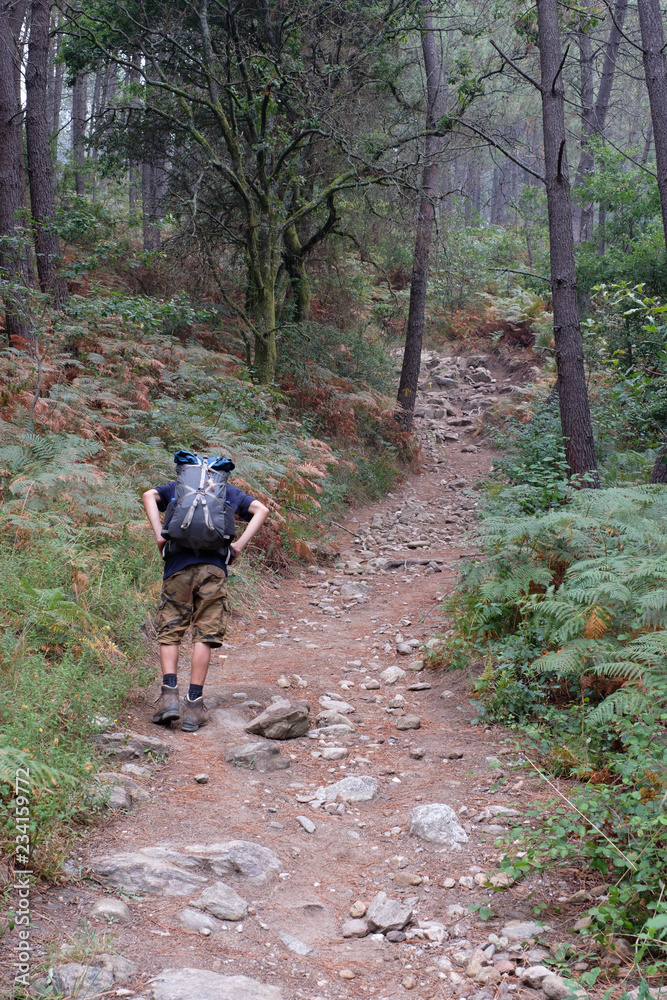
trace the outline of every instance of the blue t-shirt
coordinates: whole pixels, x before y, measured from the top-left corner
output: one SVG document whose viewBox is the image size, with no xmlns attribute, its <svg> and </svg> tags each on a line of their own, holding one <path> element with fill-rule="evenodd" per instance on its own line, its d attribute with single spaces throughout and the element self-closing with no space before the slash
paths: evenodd
<svg viewBox="0 0 667 1000">
<path fill-rule="evenodd" d="M 227 568 L 219 551 L 215 550 L 201 550 L 197 552 L 169 543 L 165 547 L 165 553 L 164 580 L 189 566 L 200 564 L 211 564 L 221 567 L 227 574 Z M 252 517 L 248 509 L 254 498 L 246 494 L 228 482 L 226 494 L 226 502 L 231 506 L 234 513 L 244 520 L 249 521 Z M 158 508 L 162 513 L 166 511 L 169 503 L 175 499 L 176 480 L 163 485 L 155 487 L 159 495 Z"/>
</svg>

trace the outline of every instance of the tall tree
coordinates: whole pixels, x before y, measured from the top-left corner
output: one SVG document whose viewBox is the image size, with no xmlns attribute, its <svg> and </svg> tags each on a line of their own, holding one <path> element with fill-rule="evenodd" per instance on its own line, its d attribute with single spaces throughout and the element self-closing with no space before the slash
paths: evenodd
<svg viewBox="0 0 667 1000">
<path fill-rule="evenodd" d="M 598 485 L 597 467 L 585 372 L 575 265 L 570 188 L 568 173 L 564 111 L 563 55 L 561 49 L 558 15 L 558 0 L 537 0 L 544 152 L 554 321 L 554 332 L 561 420 L 567 461 L 571 474 L 591 474 L 591 484 Z"/>
<path fill-rule="evenodd" d="M 23 149 L 19 111 L 14 80 L 14 70 L 16 58 L 16 42 L 11 20 L 12 0 L 0 0 L 0 277 L 10 284 L 19 285 L 23 276 L 21 264 L 23 254 L 19 239 L 20 215 L 23 205 L 22 163 Z M 16 306 L 16 295 L 10 290 L 3 295 L 5 302 L 5 325 L 10 344 L 20 347 L 28 334 L 28 327 Z"/>
<path fill-rule="evenodd" d="M 87 111 L 87 74 L 83 72 L 78 72 L 75 78 L 72 91 L 72 118 L 71 123 L 72 151 L 75 179 L 75 190 L 77 195 L 84 196 L 85 192 L 84 166 L 85 160 L 85 142 Z"/>
<path fill-rule="evenodd" d="M 643 52 L 643 60 L 651 113 L 652 128 L 656 160 L 657 179 L 665 239 L 667 243 L 667 63 L 662 15 L 659 0 L 639 0 L 638 8 Z M 651 483 L 667 483 L 667 445 L 658 453 L 650 478 Z"/>
<path fill-rule="evenodd" d="M 426 132 L 421 190 L 416 227 L 407 329 L 398 395 L 401 423 L 406 430 L 412 429 L 421 362 L 429 263 L 435 214 L 435 201 L 438 191 L 439 156 L 443 141 L 437 132 L 438 121 L 444 113 L 446 96 L 442 69 L 437 47 L 430 3 L 423 13 L 421 37 L 426 83 Z"/>
<path fill-rule="evenodd" d="M 60 255 L 59 241 L 55 226 L 55 199 L 50 144 L 50 128 L 47 97 L 49 42 L 52 0 L 32 0 L 28 54 L 25 76 L 26 96 L 26 137 L 30 198 L 38 275 L 42 291 L 49 292 L 56 306 L 61 307 L 66 303 L 68 295 L 66 282 L 59 273 L 58 263 Z"/>
</svg>

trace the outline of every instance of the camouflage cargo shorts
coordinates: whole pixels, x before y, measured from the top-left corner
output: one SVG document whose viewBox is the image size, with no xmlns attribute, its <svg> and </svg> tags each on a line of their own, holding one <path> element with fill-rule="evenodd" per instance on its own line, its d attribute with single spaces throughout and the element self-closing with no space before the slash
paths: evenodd
<svg viewBox="0 0 667 1000">
<path fill-rule="evenodd" d="M 156 618 L 157 637 L 160 644 L 180 644 L 188 627 L 192 625 L 193 641 L 206 643 L 213 647 L 219 647 L 225 637 L 230 610 L 227 589 L 227 578 L 223 569 L 213 564 L 199 564 L 187 567 L 164 580 Z"/>
</svg>

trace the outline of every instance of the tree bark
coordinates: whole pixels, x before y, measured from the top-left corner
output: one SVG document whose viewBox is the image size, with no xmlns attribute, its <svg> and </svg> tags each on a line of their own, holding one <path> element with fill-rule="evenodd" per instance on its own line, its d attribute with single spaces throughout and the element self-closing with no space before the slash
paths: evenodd
<svg viewBox="0 0 667 1000">
<path fill-rule="evenodd" d="M 26 95 L 26 131 L 29 186 L 38 275 L 41 290 L 50 294 L 57 308 L 62 308 L 68 299 L 67 285 L 57 269 L 60 252 L 58 235 L 55 229 L 55 208 L 54 181 L 51 160 L 49 120 L 47 110 L 47 92 L 49 45 L 52 0 L 32 0 L 29 48 L 25 77 Z"/>
<path fill-rule="evenodd" d="M 161 204 L 166 192 L 166 167 L 164 161 L 153 163 L 143 163 L 141 167 L 142 191 L 143 246 L 145 250 L 159 250 L 161 238 L 159 223 L 161 215 Z"/>
<path fill-rule="evenodd" d="M 564 112 L 563 60 L 560 41 L 557 0 L 537 0 L 546 187 L 548 211 L 555 346 L 562 431 L 566 457 L 571 475 L 591 474 L 592 480 L 581 485 L 599 485 L 585 373 L 575 266 L 570 187 L 568 174 Z"/>
<path fill-rule="evenodd" d="M 85 136 L 87 113 L 87 75 L 81 72 L 75 79 L 72 95 L 72 149 L 75 179 L 75 190 L 77 195 L 84 196 L 85 192 L 84 166 L 85 160 Z"/>
<path fill-rule="evenodd" d="M 11 0 L 0 0 L 0 237 L 8 241 L 0 251 L 0 273 L 9 281 L 19 283 L 22 276 L 21 272 L 22 248 L 18 241 L 12 244 L 12 237 L 18 236 L 23 199 L 22 171 L 21 166 L 23 153 L 20 118 L 14 81 L 15 39 L 10 18 L 12 6 Z M 6 330 L 10 345 L 17 347 L 23 346 L 29 332 L 28 324 L 22 318 L 11 296 L 7 294 L 4 305 Z"/>
<path fill-rule="evenodd" d="M 435 199 L 438 189 L 438 156 L 442 148 L 442 139 L 428 134 L 425 141 L 424 160 L 419 207 L 417 218 L 407 327 L 401 375 L 398 392 L 399 420 L 406 432 L 413 430 L 414 410 L 417 394 L 423 341 L 428 271 L 435 214 Z M 438 56 L 430 6 L 424 11 L 421 37 L 425 71 L 427 96 L 426 131 L 435 130 L 437 122 L 444 112 L 445 94 L 441 76 L 441 66 Z"/>
<path fill-rule="evenodd" d="M 575 180 L 575 187 L 580 185 L 585 175 L 593 170 L 594 158 L 590 148 L 590 139 L 595 136 L 603 136 L 608 111 L 623 27 L 627 10 L 628 0 L 616 0 L 612 22 L 606 44 L 603 65 L 597 96 L 594 105 L 592 101 L 592 54 L 590 65 L 590 94 L 586 95 L 592 106 L 589 106 L 582 91 L 582 150 Z M 587 240 L 591 238 L 593 226 L 593 204 L 582 205 L 580 216 L 578 239 Z M 587 45 L 590 52 L 590 38 Z M 640 6 L 643 0 L 639 0 Z"/>
<path fill-rule="evenodd" d="M 659 0 L 639 0 L 638 6 L 643 52 L 643 60 L 651 113 L 656 163 L 657 178 L 665 237 L 667 242 L 667 64 L 662 17 Z"/>
</svg>

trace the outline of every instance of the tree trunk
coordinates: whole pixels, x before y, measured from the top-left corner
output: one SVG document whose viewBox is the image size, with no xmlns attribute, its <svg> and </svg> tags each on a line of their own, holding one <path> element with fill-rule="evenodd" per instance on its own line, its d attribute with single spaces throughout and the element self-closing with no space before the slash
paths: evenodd
<svg viewBox="0 0 667 1000">
<path fill-rule="evenodd" d="M 649 479 L 649 483 L 654 484 L 667 484 L 667 444 L 662 446 L 657 455 Z"/>
<path fill-rule="evenodd" d="M 87 74 L 80 73 L 75 80 L 72 95 L 72 149 L 75 178 L 75 190 L 77 195 L 84 196 L 85 192 L 84 166 L 85 160 L 85 134 L 87 114 Z"/>
<path fill-rule="evenodd" d="M 261 335 L 255 337 L 254 365 L 255 375 L 258 382 L 263 385 L 269 384 L 273 381 L 277 357 L 275 330 L 275 281 L 265 282 L 262 289 L 253 289 L 253 318 L 256 326 Z"/>
<path fill-rule="evenodd" d="M 47 74 L 52 0 L 32 0 L 30 36 L 25 77 L 26 95 L 26 131 L 29 184 L 38 276 L 41 290 L 50 294 L 56 306 L 61 309 L 68 299 L 67 284 L 58 272 L 58 261 L 60 254 L 59 240 L 55 227 L 55 210 L 54 181 L 51 162 L 50 135 L 47 107 Z"/>
<path fill-rule="evenodd" d="M 557 0 L 537 0 L 546 187 L 548 211 L 555 343 L 562 432 L 564 439 L 566 457 L 571 475 L 591 474 L 594 482 L 581 485 L 599 485 L 585 374 L 576 278 L 569 179 L 568 175 L 564 113 L 564 91 Z"/>
<path fill-rule="evenodd" d="M 580 147 L 581 145 L 580 161 L 575 182 L 575 189 L 583 176 L 582 164 L 587 152 L 587 147 L 591 133 L 591 122 L 594 104 L 593 59 L 593 53 L 590 36 L 586 31 L 580 31 L 577 38 L 579 49 L 580 77 L 581 129 Z M 591 222 L 593 207 L 589 202 L 585 205 L 577 203 L 573 207 L 574 239 L 576 244 L 590 238 Z"/>
<path fill-rule="evenodd" d="M 399 420 L 406 431 L 412 431 L 419 377 L 424 329 L 428 270 L 435 213 L 434 201 L 438 188 L 438 164 L 437 157 L 442 148 L 442 140 L 435 136 L 426 136 L 420 201 L 417 219 L 407 327 L 402 367 L 398 393 L 398 402 L 401 409 Z M 427 7 L 423 16 L 422 47 L 426 78 L 427 100 L 426 125 L 427 131 L 433 130 L 444 111 L 445 96 L 430 9 Z"/>
<path fill-rule="evenodd" d="M 141 167 L 142 191 L 142 211 L 143 245 L 145 251 L 157 250 L 160 246 L 160 230 L 159 226 L 160 210 L 160 202 L 159 191 L 161 176 L 164 172 L 164 168 L 160 164 L 143 163 Z"/>
<path fill-rule="evenodd" d="M 100 107 L 102 76 L 103 70 L 98 68 L 95 74 L 91 114 L 91 136 L 100 112 Z M 98 182 L 97 173 L 98 159 L 99 151 L 95 144 L 91 151 L 90 157 L 92 161 L 92 200 L 94 204 L 97 200 L 97 186 Z"/>
<path fill-rule="evenodd" d="M 579 186 L 585 175 L 593 170 L 594 158 L 590 149 L 590 138 L 594 136 L 603 136 L 610 100 L 618 53 L 622 36 L 622 32 L 628 4 L 628 0 L 616 0 L 612 21 L 606 45 L 602 71 L 596 100 L 590 111 L 588 121 L 582 121 L 582 150 L 575 180 L 575 187 Z M 593 224 L 593 205 L 582 206 L 579 237 L 583 240 L 591 239 Z M 582 118 L 585 114 L 586 104 L 582 95 Z M 592 62 L 590 84 L 592 88 Z M 590 97 L 592 103 L 592 93 Z"/>
<path fill-rule="evenodd" d="M 295 225 L 291 225 L 284 231 L 284 259 L 285 267 L 289 276 L 293 299 L 293 321 L 297 323 L 310 320 L 311 298 L 311 289 L 306 269 L 302 246 Z"/>
<path fill-rule="evenodd" d="M 656 169 L 665 238 L 667 242 L 667 65 L 662 17 L 659 0 L 639 0 L 638 8 L 643 50 L 643 57 L 651 114 L 656 162 Z"/>
<path fill-rule="evenodd" d="M 23 155 L 20 118 L 17 105 L 14 77 L 15 47 L 10 15 L 13 5 L 11 0 L 0 0 L 0 237 L 8 241 L 0 251 L 0 274 L 11 282 L 20 283 L 22 251 L 21 242 L 12 243 L 12 237 L 18 237 L 19 218 L 23 204 L 23 194 L 21 162 Z M 22 347 L 30 329 L 11 299 L 20 297 L 7 295 L 4 302 L 6 331 L 11 346 Z"/>
</svg>

